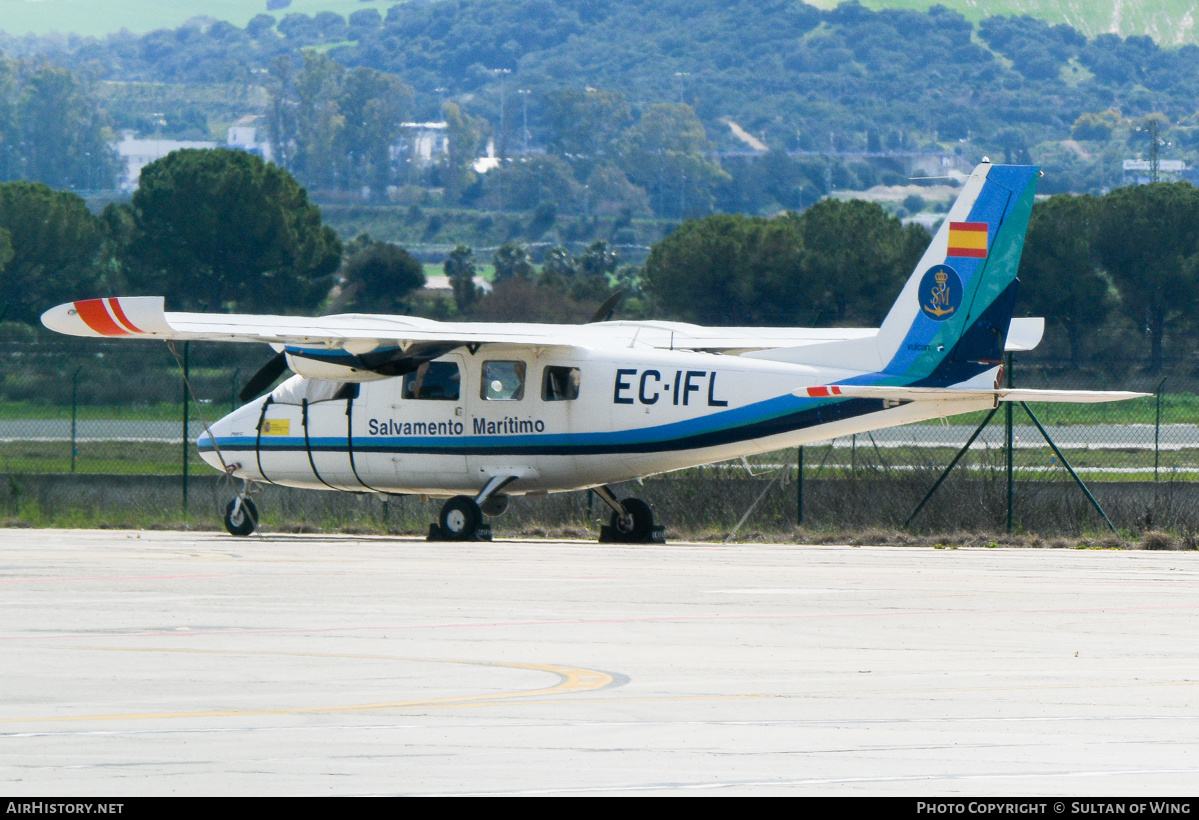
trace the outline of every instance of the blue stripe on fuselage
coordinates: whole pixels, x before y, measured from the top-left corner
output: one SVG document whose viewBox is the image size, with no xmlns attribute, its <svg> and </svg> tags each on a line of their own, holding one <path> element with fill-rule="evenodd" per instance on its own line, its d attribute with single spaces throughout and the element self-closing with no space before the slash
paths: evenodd
<svg viewBox="0 0 1199 820">
<path fill-rule="evenodd" d="M 560 455 L 614 453 L 638 453 L 695 449 L 781 434 L 883 410 L 880 400 L 866 399 L 830 400 L 780 396 L 758 403 L 693 419 L 653 427 L 606 432 L 495 436 L 404 437 L 354 436 L 354 452 L 471 454 L 520 453 Z M 217 445 L 228 450 L 253 450 L 257 444 L 263 452 L 313 449 L 317 451 L 346 451 L 347 437 L 310 437 L 307 446 L 302 436 L 259 437 L 245 436 L 220 438 Z M 201 452 L 214 449 L 206 435 L 196 442 Z"/>
</svg>

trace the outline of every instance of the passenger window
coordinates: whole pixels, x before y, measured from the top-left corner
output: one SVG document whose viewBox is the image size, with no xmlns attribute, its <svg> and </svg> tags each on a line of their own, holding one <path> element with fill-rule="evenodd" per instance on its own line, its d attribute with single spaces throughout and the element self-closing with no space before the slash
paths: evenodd
<svg viewBox="0 0 1199 820">
<path fill-rule="evenodd" d="M 490 401 L 517 401 L 523 398 L 525 374 L 525 363 L 520 361 L 485 361 L 482 367 L 482 378 L 480 388 L 480 395 L 482 399 Z"/>
<path fill-rule="evenodd" d="M 404 376 L 402 395 L 404 399 L 435 400 L 448 400 L 455 401 L 459 400 L 460 376 L 458 365 L 453 362 L 427 362 L 419 366 L 417 370 Z"/>
<path fill-rule="evenodd" d="M 555 401 L 574 400 L 578 398 L 581 373 L 579 368 L 560 366 L 547 366 L 544 371 L 542 390 L 542 399 L 546 401 Z"/>
</svg>

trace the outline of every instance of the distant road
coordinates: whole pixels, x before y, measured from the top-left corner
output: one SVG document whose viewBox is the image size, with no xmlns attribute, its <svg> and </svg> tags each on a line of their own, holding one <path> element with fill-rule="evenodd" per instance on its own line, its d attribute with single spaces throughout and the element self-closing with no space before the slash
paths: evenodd
<svg viewBox="0 0 1199 820">
<path fill-rule="evenodd" d="M 1143 424 L 1101 424 L 1090 425 L 1048 426 L 1047 431 L 1061 449 L 1154 449 L 1154 426 Z M 976 428 L 966 425 L 919 425 L 888 428 L 857 436 L 857 445 L 869 444 L 871 435 L 879 448 L 922 447 L 945 447 L 962 448 Z M 1199 447 L 1199 424 L 1170 424 L 1160 426 L 1160 450 L 1174 450 Z M 1042 436 L 1034 425 L 1015 425 L 1013 429 L 1014 447 L 1019 448 L 1038 448 L 1046 446 Z M 1005 434 L 1002 422 L 993 421 L 976 440 L 975 446 L 1003 447 Z M 837 448 L 853 446 L 852 437 L 841 437 L 832 444 Z"/>
<path fill-rule="evenodd" d="M 80 442 L 134 442 L 181 443 L 181 422 L 172 421 L 124 420 L 79 420 L 76 424 L 76 440 Z M 29 441 L 54 442 L 71 440 L 71 420 L 24 419 L 0 421 L 0 443 Z M 193 440 L 203 432 L 203 425 L 193 419 L 189 425 L 189 437 Z"/>
</svg>

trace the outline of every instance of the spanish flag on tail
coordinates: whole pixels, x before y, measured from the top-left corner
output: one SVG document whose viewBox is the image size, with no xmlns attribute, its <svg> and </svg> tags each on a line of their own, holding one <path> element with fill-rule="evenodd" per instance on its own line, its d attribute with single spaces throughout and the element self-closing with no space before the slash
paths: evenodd
<svg viewBox="0 0 1199 820">
<path fill-rule="evenodd" d="M 988 224 L 984 222 L 950 222 L 947 256 L 956 257 L 986 258 L 987 254 L 988 234 Z"/>
</svg>

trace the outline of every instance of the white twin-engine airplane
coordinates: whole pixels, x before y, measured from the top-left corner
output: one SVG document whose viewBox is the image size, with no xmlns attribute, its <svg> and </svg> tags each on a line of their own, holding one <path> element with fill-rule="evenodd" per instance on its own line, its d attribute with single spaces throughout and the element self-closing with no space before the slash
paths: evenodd
<svg viewBox="0 0 1199 820">
<path fill-rule="evenodd" d="M 1039 170 L 1035 167 L 993 165 L 985 161 L 972 175 L 879 329 L 712 328 L 658 321 L 599 321 L 584 325 L 448 323 L 408 317 L 352 314 L 317 317 L 167 313 L 161 296 L 81 300 L 50 309 L 41 318 L 46 326 L 61 333 L 94 337 L 270 343 L 278 354 L 243 390 L 244 406 L 219 420 L 196 442 L 207 463 L 245 481 L 226 511 L 225 525 L 234 535 L 248 535 L 257 527 L 257 510 L 245 493 L 252 482 L 351 492 L 447 497 L 429 537 L 459 541 L 491 536 L 486 519 L 506 510 L 509 496 L 593 489 L 613 512 L 602 538 L 633 543 L 663 539 L 649 506 L 639 498 L 617 499 L 609 485 L 655 474 L 882 428 L 995 407 L 999 401 L 1095 402 L 1132 398 L 1139 393 L 1001 389 L 1003 351 L 1035 348 L 1043 331 L 1043 319 L 1012 320 L 1017 270 Z M 288 367 L 296 374 L 266 395 L 254 399 Z"/>
</svg>

